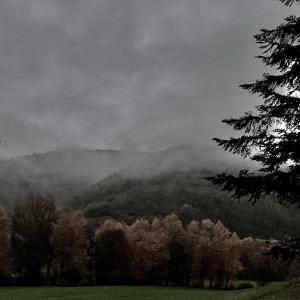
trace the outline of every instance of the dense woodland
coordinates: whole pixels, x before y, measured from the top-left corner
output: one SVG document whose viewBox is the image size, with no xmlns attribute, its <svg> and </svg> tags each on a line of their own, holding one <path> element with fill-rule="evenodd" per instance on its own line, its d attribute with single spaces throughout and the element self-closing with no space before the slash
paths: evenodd
<svg viewBox="0 0 300 300">
<path fill-rule="evenodd" d="M 191 169 L 184 171 L 171 171 L 148 177 L 134 177 L 122 176 L 118 173 L 108 177 L 97 184 L 92 186 L 79 195 L 73 198 L 68 204 L 71 208 L 81 210 L 90 219 L 103 219 L 110 217 L 131 223 L 138 217 L 153 218 L 157 216 L 162 217 L 171 213 L 176 213 L 184 223 L 196 220 L 210 219 L 214 222 L 221 220 L 225 226 L 236 232 L 242 237 L 252 236 L 256 238 L 282 238 L 286 236 L 300 237 L 300 212 L 292 205 L 283 207 L 277 203 L 275 197 L 260 201 L 254 206 L 250 204 L 244 199 L 238 201 L 231 199 L 228 194 L 220 191 L 203 177 L 213 174 L 213 171 L 202 169 Z"/>
<path fill-rule="evenodd" d="M 12 213 L 8 215 L 4 210 L 0 210 L 0 237 L 2 242 L 0 249 L 0 270 L 1 284 L 54 284 L 58 285 L 83 284 L 154 284 L 184 286 L 202 286 L 208 281 L 210 288 L 231 287 L 230 280 L 239 278 L 259 281 L 263 284 L 275 280 L 281 280 L 297 275 L 297 262 L 287 265 L 269 254 L 271 244 L 261 239 L 245 238 L 241 239 L 236 233 L 230 231 L 219 221 L 215 223 L 208 219 L 201 221 L 192 221 L 184 225 L 175 214 L 149 220 L 140 218 L 129 224 L 109 219 L 96 226 L 88 221 L 81 212 L 69 209 L 57 209 L 53 198 L 49 195 L 31 194 L 24 202 L 16 206 Z"/>
</svg>

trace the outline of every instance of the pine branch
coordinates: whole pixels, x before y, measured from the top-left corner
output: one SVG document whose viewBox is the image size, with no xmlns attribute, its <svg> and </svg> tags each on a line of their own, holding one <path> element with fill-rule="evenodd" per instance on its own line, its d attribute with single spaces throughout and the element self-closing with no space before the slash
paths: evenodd
<svg viewBox="0 0 300 300">
<path fill-rule="evenodd" d="M 259 162 L 264 166 L 266 166 L 259 171 L 272 172 L 279 169 L 282 165 L 286 164 L 290 161 L 292 161 L 296 164 L 300 162 L 300 133 L 291 132 L 287 133 L 283 130 L 284 134 L 278 138 L 276 142 L 272 142 L 268 143 L 260 153 L 258 153 L 251 157 L 252 160 Z"/>
<path fill-rule="evenodd" d="M 213 140 L 220 146 L 224 148 L 224 150 L 231 152 L 231 153 L 240 155 L 245 158 L 246 157 L 250 156 L 255 149 L 261 149 L 265 148 L 267 144 L 273 143 L 276 139 L 277 137 L 265 131 L 262 131 L 255 135 L 243 135 L 239 137 L 235 138 L 226 139 L 214 138 Z"/>
<path fill-rule="evenodd" d="M 222 120 L 222 122 L 228 124 L 226 125 L 232 126 L 234 130 L 244 130 L 246 134 L 247 133 L 253 132 L 257 125 L 258 123 L 260 127 L 261 126 L 262 118 L 261 116 L 255 116 L 251 113 L 253 112 L 246 112 L 243 117 L 238 118 L 234 118 L 226 119 Z"/>
<path fill-rule="evenodd" d="M 288 6 L 291 6 L 295 3 L 299 3 L 300 1 L 300 0 L 280 0 L 281 2 Z"/>
<path fill-rule="evenodd" d="M 261 55 L 256 57 L 260 59 L 268 66 L 273 67 L 274 67 L 281 72 L 287 71 L 289 69 L 294 65 L 298 63 L 299 63 L 300 57 L 300 45 L 281 44 L 279 43 L 270 42 L 271 46 L 270 47 L 272 46 L 272 54 L 270 55 Z"/>
<path fill-rule="evenodd" d="M 298 41 L 299 43 L 299 28 L 300 18 L 292 15 L 285 19 L 283 23 L 278 26 L 274 29 L 268 30 L 270 29 L 261 29 L 259 34 L 254 35 L 257 44 L 259 44 L 261 49 L 263 49 L 265 53 L 271 51 L 276 44 L 287 43 L 291 45 Z"/>
<path fill-rule="evenodd" d="M 224 173 L 218 175 L 214 177 L 210 177 L 206 178 L 214 184 L 220 187 L 222 191 L 226 191 L 232 193 L 232 197 L 239 199 L 243 197 L 247 197 L 249 202 L 255 203 L 262 198 L 274 194 L 278 196 L 281 203 L 289 202 L 290 203 L 300 203 L 300 170 L 299 165 L 293 168 L 290 168 L 287 172 L 277 171 L 267 174 L 264 173 L 258 174 L 251 173 L 247 170 L 241 170 L 238 176 L 228 175 Z"/>
</svg>

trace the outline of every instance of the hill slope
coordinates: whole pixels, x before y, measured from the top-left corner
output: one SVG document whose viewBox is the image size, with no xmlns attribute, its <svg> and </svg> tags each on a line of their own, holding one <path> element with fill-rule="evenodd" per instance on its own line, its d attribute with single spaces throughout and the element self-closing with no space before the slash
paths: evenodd
<svg viewBox="0 0 300 300">
<path fill-rule="evenodd" d="M 76 195 L 81 193 L 84 189 L 111 174 L 123 169 L 122 173 L 131 173 L 131 176 L 149 176 L 172 170 L 185 170 L 193 166 L 201 166 L 207 162 L 207 158 L 211 151 L 199 147 L 182 145 L 164 151 L 148 153 L 135 151 L 103 150 L 94 150 L 70 148 L 64 148 L 44 153 L 37 153 L 20 157 L 8 159 L 0 159 L 0 205 L 8 207 L 12 206 L 20 201 L 30 192 L 45 192 L 53 194 L 59 204 L 63 204 Z"/>
<path fill-rule="evenodd" d="M 238 202 L 230 199 L 228 195 L 221 192 L 204 179 L 205 176 L 211 175 L 212 171 L 205 169 L 190 169 L 183 171 L 171 171 L 149 177 L 127 177 L 120 173 L 108 177 L 91 187 L 71 201 L 70 205 L 85 212 L 87 217 L 97 219 L 112 217 L 130 222 L 140 216 L 151 218 L 168 214 L 173 212 L 178 213 L 184 222 L 188 222 L 193 219 L 201 220 L 209 218 L 215 221 L 220 220 L 228 227 L 242 236 L 271 237 L 278 238 L 288 235 L 300 236 L 300 212 L 291 208 L 283 208 L 270 200 L 264 201 L 253 206 L 245 201 Z"/>
<path fill-rule="evenodd" d="M 148 153 L 136 152 L 130 152 L 111 150 L 93 150 L 65 148 L 43 153 L 37 153 L 20 157 L 0 160 L 0 205 L 8 207 L 13 205 L 24 198 L 30 192 L 45 192 L 53 194 L 56 199 L 59 203 L 64 203 L 68 200 L 84 190 L 85 188 L 112 173 L 136 163 L 148 157 Z"/>
<path fill-rule="evenodd" d="M 203 178 L 225 169 L 235 171 L 245 166 L 240 162 L 234 162 L 227 159 L 228 164 L 224 163 L 225 158 L 219 161 L 218 154 L 198 147 L 182 145 L 162 151 L 151 153 L 77 149 L 62 149 L 39 154 L 35 154 L 12 159 L 0 160 L 0 205 L 10 207 L 23 199 L 30 192 L 47 192 L 53 194 L 59 204 L 66 204 L 84 211 L 88 217 L 98 219 L 105 218 L 109 216 L 129 221 L 141 216 L 150 217 L 161 216 L 174 212 L 179 213 L 183 220 L 210 218 L 214 221 L 220 220 L 232 230 L 236 231 L 242 236 L 251 235 L 263 237 L 281 237 L 286 234 L 300 236 L 300 211 L 282 207 L 267 200 L 253 207 L 243 201 L 239 203 L 230 199 L 228 195 L 221 192 Z"/>
</svg>

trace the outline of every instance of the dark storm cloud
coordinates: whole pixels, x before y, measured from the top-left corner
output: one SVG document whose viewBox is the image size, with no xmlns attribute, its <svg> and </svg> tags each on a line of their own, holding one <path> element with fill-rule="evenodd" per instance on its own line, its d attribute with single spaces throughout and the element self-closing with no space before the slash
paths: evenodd
<svg viewBox="0 0 300 300">
<path fill-rule="evenodd" d="M 237 85 L 242 82 L 256 79 L 263 70 L 263 66 L 253 58 L 259 53 L 251 36 L 263 27 L 271 27 L 293 11 L 274 0 L 108 0 L 2 0 L 0 5 L 0 136 L 3 140 L 0 155 L 12 155 L 44 150 L 70 144 L 91 147 L 137 148 L 147 150 L 159 149 L 179 143 L 198 143 L 208 145 L 212 136 L 230 133 L 219 121 L 223 118 L 252 108 L 258 99 L 238 89 Z"/>
</svg>

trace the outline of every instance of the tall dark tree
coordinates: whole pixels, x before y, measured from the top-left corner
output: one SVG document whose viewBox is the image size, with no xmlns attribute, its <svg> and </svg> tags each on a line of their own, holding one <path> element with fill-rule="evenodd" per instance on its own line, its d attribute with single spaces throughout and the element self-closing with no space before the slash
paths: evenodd
<svg viewBox="0 0 300 300">
<path fill-rule="evenodd" d="M 50 239 L 52 232 L 53 224 L 57 218 L 56 206 L 54 200 L 51 196 L 38 194 L 36 195 L 32 194 L 28 196 L 25 202 L 17 206 L 14 210 L 12 217 L 11 239 L 12 245 L 12 252 L 16 269 L 27 283 L 35 284 L 40 282 L 42 280 L 41 269 L 46 266 L 48 278 L 50 271 L 51 264 L 53 257 L 53 251 L 50 243 Z"/>
<path fill-rule="evenodd" d="M 168 246 L 169 253 L 168 270 L 168 279 L 172 285 L 179 286 L 185 286 L 189 284 L 190 271 L 189 269 L 188 260 L 188 256 L 186 252 L 186 250 L 183 244 L 179 242 L 175 241 L 172 241 Z"/>
<path fill-rule="evenodd" d="M 10 266 L 10 224 L 9 220 L 5 211 L 1 209 L 1 206 L 0 209 L 0 280 L 9 276 Z"/>
<path fill-rule="evenodd" d="M 233 192 L 233 197 L 240 198 L 244 196 L 248 197 L 250 201 L 255 203 L 260 198 L 270 195 L 276 195 L 281 202 L 296 203 L 300 205 L 300 96 L 300 17 L 290 16 L 285 21 L 273 30 L 262 29 L 255 37 L 257 43 L 263 51 L 262 55 L 258 56 L 266 66 L 274 68 L 274 74 L 265 73 L 262 78 L 254 83 L 241 85 L 242 88 L 254 94 L 258 94 L 263 99 L 263 103 L 257 106 L 255 112 L 247 112 L 241 117 L 222 120 L 227 124 L 239 131 L 244 131 L 241 136 L 228 139 L 214 138 L 216 142 L 226 150 L 244 157 L 248 157 L 261 164 L 261 168 L 256 172 L 241 170 L 238 176 L 224 173 L 208 179 L 226 191 Z M 280 0 L 286 5 L 299 4 L 299 0 Z"/>
<path fill-rule="evenodd" d="M 97 245 L 95 254 L 96 258 L 96 283 L 101 284 L 105 283 L 108 284 L 122 284 L 127 283 L 129 276 L 129 272 L 131 257 L 130 253 L 131 253 L 129 244 L 122 230 L 114 230 L 105 232 L 101 237 L 97 239 Z"/>
<path fill-rule="evenodd" d="M 271 30 L 264 29 L 254 37 L 262 50 L 262 55 L 258 56 L 266 66 L 275 68 L 274 74 L 264 73 L 262 78 L 254 83 L 241 85 L 242 88 L 254 94 L 258 94 L 264 102 L 256 107 L 256 112 L 246 112 L 243 117 L 224 120 L 222 121 L 231 126 L 236 130 L 245 132 L 241 136 L 228 139 L 213 139 L 223 148 L 235 154 L 239 154 L 244 157 L 249 157 L 254 161 L 259 162 L 262 166 L 256 173 L 248 170 L 241 170 L 238 176 L 225 173 L 209 178 L 213 183 L 219 186 L 225 191 L 231 192 L 234 198 L 248 197 L 249 201 L 254 203 L 265 196 L 276 195 L 280 202 L 300 205 L 300 18 L 292 15 L 284 20 L 282 24 Z M 273 247 L 273 254 L 290 261 L 300 256 L 300 239 L 298 240 L 287 240 L 280 242 Z M 287 6 L 299 5 L 300 0 L 279 0 Z"/>
</svg>

